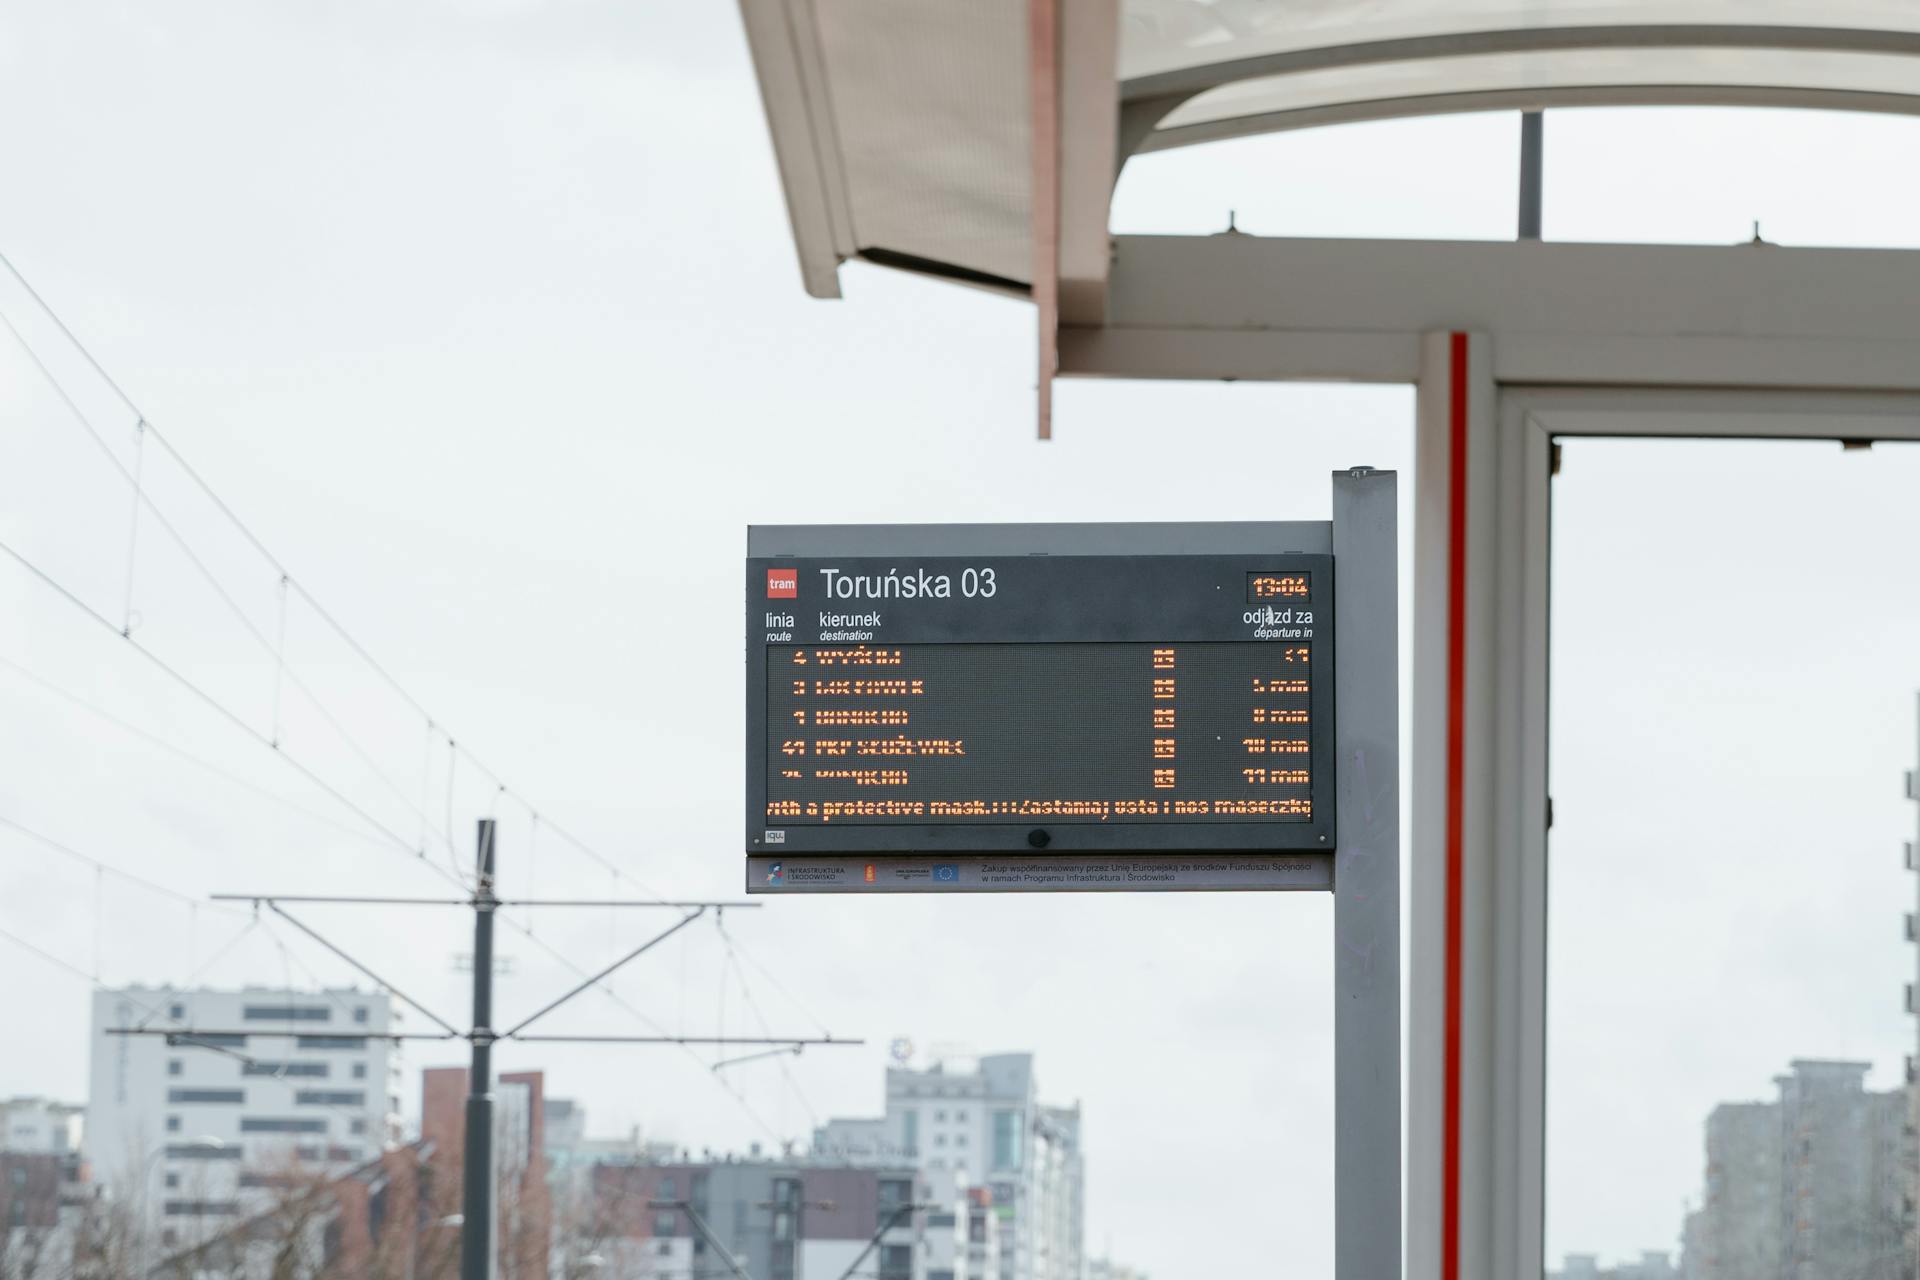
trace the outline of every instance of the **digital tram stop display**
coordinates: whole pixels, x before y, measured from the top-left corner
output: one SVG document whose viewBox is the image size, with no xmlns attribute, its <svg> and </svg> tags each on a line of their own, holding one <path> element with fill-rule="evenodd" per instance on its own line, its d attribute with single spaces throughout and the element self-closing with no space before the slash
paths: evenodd
<svg viewBox="0 0 1920 1280">
<path fill-rule="evenodd" d="M 747 562 L 747 852 L 865 854 L 1329 851 L 1333 844 L 1334 558 L 1324 554 L 1005 555 L 890 555 L 878 530 L 868 554 L 845 556 L 756 555 Z"/>
</svg>

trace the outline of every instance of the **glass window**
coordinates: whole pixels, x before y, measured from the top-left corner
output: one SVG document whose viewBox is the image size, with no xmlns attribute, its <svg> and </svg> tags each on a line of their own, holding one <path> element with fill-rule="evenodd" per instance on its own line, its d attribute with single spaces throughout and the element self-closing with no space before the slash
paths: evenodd
<svg viewBox="0 0 1920 1280">
<path fill-rule="evenodd" d="M 993 1139 L 992 1166 L 996 1171 L 1020 1168 L 1022 1159 L 1021 1128 L 1021 1113 L 1013 1110 L 996 1110 L 993 1114 Z"/>
<path fill-rule="evenodd" d="M 176 1133 L 181 1131 L 182 1125 L 182 1118 L 177 1115 L 169 1115 L 166 1119 L 166 1130 L 170 1133 Z"/>
<path fill-rule="evenodd" d="M 366 1037 L 349 1036 L 304 1035 L 296 1038 L 296 1046 L 301 1049 L 318 1050 L 361 1050 L 366 1048 Z"/>
<path fill-rule="evenodd" d="M 676 1195 L 676 1186 L 674 1177 L 668 1176 L 660 1179 L 657 1195 L 660 1199 L 674 1199 Z"/>
<path fill-rule="evenodd" d="M 895 1210 L 911 1201 L 912 1197 L 912 1185 L 909 1181 L 897 1179 L 882 1179 L 878 1184 L 878 1201 L 880 1214 L 883 1220 Z"/>
<path fill-rule="evenodd" d="M 353 1020 L 359 1024 L 365 1024 L 368 1020 L 368 1009 L 364 1006 L 356 1006 L 353 1011 Z"/>
<path fill-rule="evenodd" d="M 657 1213 L 654 1223 L 654 1235 L 661 1237 L 670 1237 L 676 1234 L 676 1214 L 669 1211 Z"/>
<path fill-rule="evenodd" d="M 168 1101 L 174 1104 L 239 1104 L 244 1102 L 245 1096 L 244 1091 L 239 1089 L 208 1089 L 174 1088 L 169 1090 Z"/>
<path fill-rule="evenodd" d="M 295 1099 L 296 1105 L 307 1105 L 349 1107 L 362 1107 L 366 1105 L 366 1096 L 363 1090 L 320 1090 L 304 1089 L 296 1092 Z"/>
<path fill-rule="evenodd" d="M 905 1152 L 911 1156 L 918 1152 L 918 1126 L 919 1112 L 914 1109 L 908 1109 L 903 1112 L 902 1125 L 903 1123 L 902 1145 Z"/>
<path fill-rule="evenodd" d="M 1915 654 L 1920 644 L 1911 549 L 1920 542 L 1920 449 L 1894 442 L 1846 452 L 1832 442 L 1591 439 L 1566 439 L 1552 493 L 1548 857 L 1545 1267 L 1598 1254 L 1601 1276 L 1650 1250 L 1681 1254 L 1685 1276 L 1829 1278 L 1912 1274 L 1913 1142 L 1904 1056 L 1914 1051 L 1914 1021 L 1903 1013 L 1900 984 L 1915 972 L 1901 917 L 1916 891 L 1896 844 L 1914 833 L 1916 786 L 1903 793 L 1901 771 L 1915 768 Z M 1636 636 L 1628 616 L 1658 621 Z"/>
<path fill-rule="evenodd" d="M 331 1008 L 325 1005 L 307 1006 L 279 1005 L 248 1005 L 243 1007 L 242 1020 L 251 1021 L 313 1022 L 326 1022 L 331 1020 Z"/>
<path fill-rule="evenodd" d="M 201 1032 L 180 1032 L 173 1037 L 175 1042 L 183 1046 L 222 1048 L 245 1048 L 247 1044 L 247 1036 L 239 1034 L 221 1034 Z"/>
<path fill-rule="evenodd" d="M 367 1065 L 363 1062 L 357 1062 L 352 1065 L 352 1077 L 355 1079 L 365 1079 L 367 1075 Z"/>
<path fill-rule="evenodd" d="M 913 1260 L 911 1246 L 890 1244 L 881 1247 L 879 1272 L 880 1280 L 910 1280 L 913 1268 Z"/>
<path fill-rule="evenodd" d="M 183 1067 L 181 1060 L 175 1059 L 169 1059 L 167 1065 L 167 1074 L 172 1077 L 176 1077 L 182 1075 Z"/>
<path fill-rule="evenodd" d="M 324 1063 L 290 1063 L 254 1060 L 242 1064 L 241 1075 L 278 1078 L 303 1077 L 327 1077 L 330 1065 Z"/>
<path fill-rule="evenodd" d="M 185 1019 L 185 1010 L 183 1004 L 175 1003 L 170 1006 L 169 1016 L 171 1020 L 178 1021 Z"/>
<path fill-rule="evenodd" d="M 296 1119 L 265 1117 L 242 1117 L 239 1130 L 244 1133 L 298 1133 L 319 1134 L 327 1132 L 327 1122 L 323 1119 Z"/>
</svg>

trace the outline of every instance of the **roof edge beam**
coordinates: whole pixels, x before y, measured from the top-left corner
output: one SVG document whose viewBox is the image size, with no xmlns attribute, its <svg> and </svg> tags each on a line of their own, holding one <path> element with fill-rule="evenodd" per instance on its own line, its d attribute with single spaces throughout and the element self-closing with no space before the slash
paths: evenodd
<svg viewBox="0 0 1920 1280">
<path fill-rule="evenodd" d="M 1738 85 L 1591 85 L 1520 89 L 1472 90 L 1457 93 L 1368 100 L 1247 115 L 1167 129 L 1153 127 L 1171 108 L 1160 109 L 1151 121 L 1135 126 L 1133 155 L 1249 136 L 1366 122 L 1498 111 L 1528 112 L 1562 108 L 1618 106 L 1786 108 L 1920 115 L 1920 91 L 1912 95 L 1865 91 Z M 1158 106 L 1164 99 L 1139 105 Z"/>
<path fill-rule="evenodd" d="M 1121 84 L 1122 102 L 1176 96 L 1183 100 L 1222 85 L 1256 78 L 1375 64 L 1506 53 L 1515 54 L 1585 50 L 1652 48 L 1744 49 L 1920 56 L 1920 32 L 1889 31 L 1870 28 L 1756 24 L 1620 24 L 1506 28 L 1322 45 L 1197 65 L 1130 78 Z"/>
<path fill-rule="evenodd" d="M 1420 334 L 1467 329 L 1492 335 L 1501 381 L 1637 385 L 1832 386 L 1889 390 L 1920 389 L 1920 313 L 1909 301 L 1920 294 L 1920 251 L 1746 246 L 1701 246 L 1288 239 L 1241 237 L 1118 237 L 1105 327 L 1061 330 L 1061 374 L 1108 377 L 1407 382 L 1417 377 Z"/>
</svg>

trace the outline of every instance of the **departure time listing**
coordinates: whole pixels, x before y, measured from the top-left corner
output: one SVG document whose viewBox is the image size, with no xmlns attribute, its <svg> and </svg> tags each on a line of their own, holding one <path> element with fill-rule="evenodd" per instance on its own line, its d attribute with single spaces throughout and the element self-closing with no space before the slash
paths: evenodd
<svg viewBox="0 0 1920 1280">
<path fill-rule="evenodd" d="M 1165 643 L 825 643 L 767 647 L 766 822 L 778 826 L 941 823 L 1302 823 L 1312 821 L 1312 643 L 1170 641 Z"/>
</svg>

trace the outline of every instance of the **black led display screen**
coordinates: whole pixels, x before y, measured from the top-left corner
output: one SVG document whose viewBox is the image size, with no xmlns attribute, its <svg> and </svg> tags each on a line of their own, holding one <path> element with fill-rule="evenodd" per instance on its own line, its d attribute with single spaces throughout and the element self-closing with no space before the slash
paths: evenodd
<svg viewBox="0 0 1920 1280">
<path fill-rule="evenodd" d="M 747 851 L 836 852 L 1269 850 L 1332 847 L 1333 571 L 1331 556 L 1034 556 L 1022 558 L 749 560 Z"/>
</svg>

